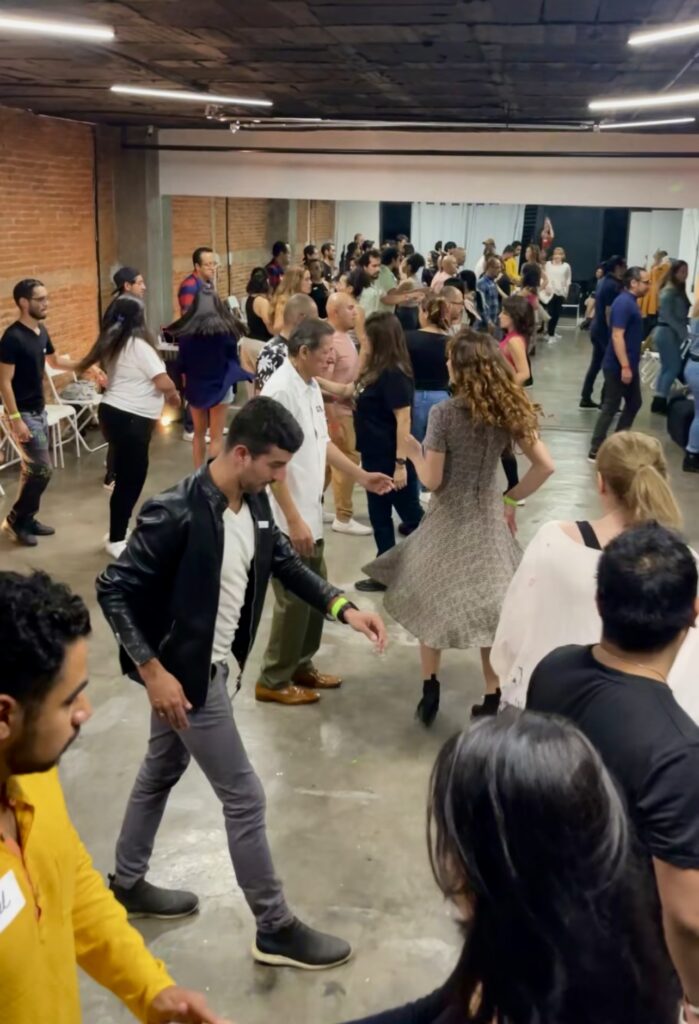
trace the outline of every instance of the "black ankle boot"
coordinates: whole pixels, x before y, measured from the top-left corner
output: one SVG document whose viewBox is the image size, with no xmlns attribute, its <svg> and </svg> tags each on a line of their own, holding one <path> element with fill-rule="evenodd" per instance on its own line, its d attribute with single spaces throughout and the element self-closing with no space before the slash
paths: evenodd
<svg viewBox="0 0 699 1024">
<path fill-rule="evenodd" d="M 498 688 L 496 692 L 492 694 L 485 694 L 482 704 L 473 705 L 471 709 L 471 717 L 476 718 L 487 716 L 495 716 L 498 711 L 501 699 L 501 690 Z"/>
<path fill-rule="evenodd" d="M 423 682 L 423 695 L 416 709 L 416 717 L 427 727 L 432 725 L 436 717 L 439 708 L 440 698 L 440 684 L 434 673 L 431 677 Z"/>
<path fill-rule="evenodd" d="M 660 395 L 654 395 L 651 406 L 651 412 L 663 415 L 667 415 L 667 399 Z"/>
<path fill-rule="evenodd" d="M 682 467 L 684 472 L 699 473 L 699 453 L 693 453 L 686 451 Z"/>
</svg>

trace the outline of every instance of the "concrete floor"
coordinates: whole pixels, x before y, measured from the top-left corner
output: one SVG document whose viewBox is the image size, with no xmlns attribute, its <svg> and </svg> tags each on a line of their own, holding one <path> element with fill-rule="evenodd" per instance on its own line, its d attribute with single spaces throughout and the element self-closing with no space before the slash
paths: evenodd
<svg viewBox="0 0 699 1024">
<path fill-rule="evenodd" d="M 155 882 L 191 888 L 201 895 L 201 913 L 175 925 L 140 923 L 152 951 L 165 960 L 179 983 L 206 990 L 214 1007 L 240 1024 L 261 1024 L 279 1016 L 295 1024 L 331 1024 L 396 1004 L 430 991 L 445 978 L 459 946 L 458 931 L 430 876 L 425 849 L 425 799 L 431 766 L 443 740 L 466 723 L 468 706 L 482 692 L 478 652 L 450 652 L 444 657 L 442 712 L 428 733 L 412 719 L 421 683 L 416 642 L 390 622 L 390 649 L 377 657 L 361 637 L 329 624 L 317 666 L 344 674 L 346 685 L 313 707 L 296 709 L 254 704 L 253 687 L 269 629 L 270 599 L 235 710 L 238 725 L 267 791 L 270 843 L 291 904 L 302 919 L 350 939 L 357 952 L 351 963 L 330 973 L 310 974 L 255 966 L 249 954 L 254 924 L 232 874 L 218 802 L 195 764 L 172 794 L 153 858 L 150 878 Z M 31 552 L 0 543 L 0 565 L 20 570 L 38 566 L 73 585 L 94 611 L 90 692 L 96 714 L 63 762 L 62 775 L 74 820 L 100 871 L 112 870 L 113 849 L 127 797 L 145 748 L 148 724 L 147 704 L 142 690 L 119 676 L 115 644 L 94 601 L 94 579 L 106 562 L 100 545 L 107 523 L 107 500 L 100 481 L 103 452 L 56 471 L 42 508 L 42 518 L 56 526 L 58 534 Z M 585 460 L 594 413 L 578 411 L 579 384 L 589 355 L 588 336 L 564 327 L 562 343 L 541 347 L 535 361 L 535 396 L 545 409 L 544 431 L 558 467 L 555 477 L 518 513 L 523 544 L 549 518 L 583 518 L 597 514 L 592 468 Z M 681 452 L 664 434 L 664 420 L 650 416 L 648 397 L 636 424 L 665 440 L 675 489 L 686 516 L 688 537 L 695 548 L 699 542 L 699 479 L 680 472 Z M 191 450 L 174 427 L 154 442 L 146 496 L 156 493 L 190 471 Z M 327 561 L 332 581 L 349 586 L 373 552 L 373 539 L 340 537 L 327 531 Z M 85 978 L 83 989 L 84 1019 L 92 1024 L 112 1024 L 133 1019 L 109 994 Z M 9 496 L 14 492 L 13 469 L 0 476 Z M 358 494 L 359 518 L 366 519 L 365 500 Z"/>
</svg>

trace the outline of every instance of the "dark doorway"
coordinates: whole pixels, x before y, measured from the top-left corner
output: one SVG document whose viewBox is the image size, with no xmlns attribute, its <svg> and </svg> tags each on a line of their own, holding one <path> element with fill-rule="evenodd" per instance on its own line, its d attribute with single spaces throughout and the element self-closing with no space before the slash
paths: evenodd
<svg viewBox="0 0 699 1024">
<path fill-rule="evenodd" d="M 397 202 L 380 202 L 380 242 L 390 239 L 395 240 L 399 234 L 406 234 L 410 239 L 411 231 L 411 222 L 412 204 Z"/>
</svg>

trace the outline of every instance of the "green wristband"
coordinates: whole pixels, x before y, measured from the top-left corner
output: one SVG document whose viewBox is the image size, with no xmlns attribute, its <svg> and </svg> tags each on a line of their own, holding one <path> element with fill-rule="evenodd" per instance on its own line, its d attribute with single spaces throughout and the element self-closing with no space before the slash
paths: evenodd
<svg viewBox="0 0 699 1024">
<path fill-rule="evenodd" d="M 17 413 L 10 414 L 9 417 L 10 420 L 20 420 L 21 418 L 21 413 L 19 412 L 15 412 Z"/>
<path fill-rule="evenodd" d="M 518 507 L 518 502 L 514 499 L 508 496 L 509 495 L 504 495 L 503 497 L 504 505 L 512 507 Z"/>
<path fill-rule="evenodd" d="M 338 616 L 342 609 L 347 606 L 351 602 L 346 598 L 340 595 L 333 603 L 330 608 L 330 614 L 333 619 L 338 620 Z"/>
</svg>

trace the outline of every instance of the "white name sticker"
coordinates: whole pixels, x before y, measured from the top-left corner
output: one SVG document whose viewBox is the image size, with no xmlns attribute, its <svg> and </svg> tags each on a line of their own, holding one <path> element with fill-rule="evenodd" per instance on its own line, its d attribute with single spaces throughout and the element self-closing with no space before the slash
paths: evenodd
<svg viewBox="0 0 699 1024">
<path fill-rule="evenodd" d="M 258 521 L 257 525 L 259 529 L 269 528 L 269 521 Z"/>
<path fill-rule="evenodd" d="M 12 869 L 0 878 L 0 933 L 8 927 L 26 905 L 26 901 Z"/>
</svg>

